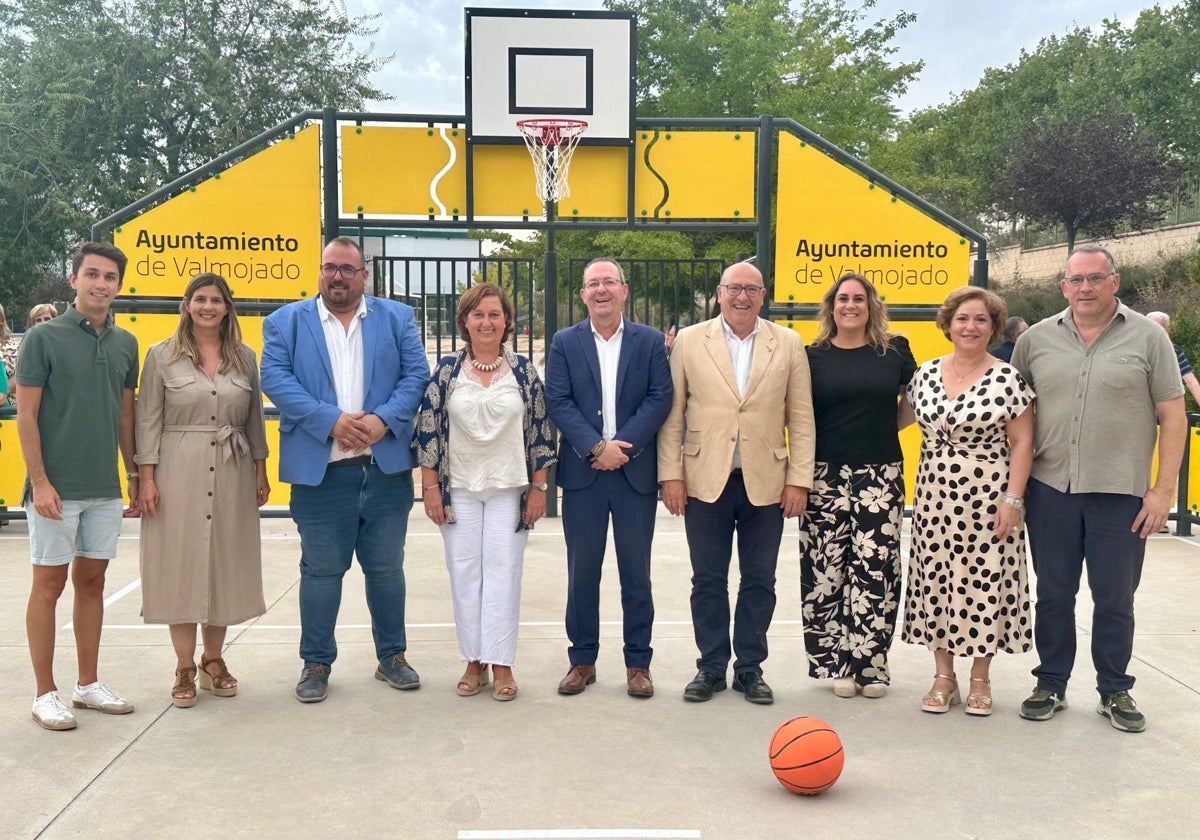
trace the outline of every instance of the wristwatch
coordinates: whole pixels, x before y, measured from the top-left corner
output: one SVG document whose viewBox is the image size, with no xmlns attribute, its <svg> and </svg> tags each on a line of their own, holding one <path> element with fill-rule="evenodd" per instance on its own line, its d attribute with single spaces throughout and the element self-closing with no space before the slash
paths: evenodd
<svg viewBox="0 0 1200 840">
<path fill-rule="evenodd" d="M 541 482 L 533 481 L 531 483 L 531 487 L 538 489 L 544 492 L 548 491 L 548 482 Z"/>
</svg>

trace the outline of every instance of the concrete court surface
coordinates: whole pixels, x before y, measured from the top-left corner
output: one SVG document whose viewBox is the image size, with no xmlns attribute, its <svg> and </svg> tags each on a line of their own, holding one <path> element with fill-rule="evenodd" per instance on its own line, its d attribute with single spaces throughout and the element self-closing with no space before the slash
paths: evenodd
<svg viewBox="0 0 1200 840">
<path fill-rule="evenodd" d="M 417 508 L 407 544 L 409 658 L 423 678 L 420 691 L 399 692 L 372 678 L 375 665 L 360 572 L 348 574 L 339 626 L 340 652 L 326 702 L 302 706 L 291 693 L 298 674 L 298 538 L 290 519 L 264 520 L 265 616 L 230 631 L 227 661 L 242 683 L 236 699 L 201 695 L 192 709 L 171 708 L 168 695 L 174 664 L 165 628 L 141 625 L 136 521 L 127 521 L 117 557 L 110 566 L 100 675 L 138 705 L 127 717 L 80 710 L 74 732 L 44 732 L 29 717 L 33 689 L 22 625 L 29 578 L 25 523 L 13 522 L 0 532 L 0 838 L 308 837 L 499 838 L 1165 838 L 1196 836 L 1200 812 L 1200 542 L 1166 535 L 1152 537 L 1139 597 L 1134 692 L 1150 722 L 1144 734 L 1118 733 L 1096 711 L 1086 630 L 1091 603 L 1081 595 L 1079 659 L 1068 710 L 1047 723 L 1022 721 L 1016 707 L 1032 687 L 1033 654 L 997 656 L 993 669 L 996 711 L 992 718 L 924 714 L 918 709 L 934 668 L 929 652 L 897 641 L 892 654 L 894 687 L 884 700 L 834 698 L 829 684 L 807 678 L 800 632 L 796 524 L 789 523 L 780 553 L 778 604 L 765 676 L 776 692 L 775 706 L 753 706 L 730 689 L 704 704 L 684 703 L 680 692 L 695 670 L 688 608 L 689 570 L 682 520 L 660 512 L 654 555 L 657 611 L 654 699 L 636 700 L 625 695 L 618 592 L 611 544 L 602 598 L 604 624 L 598 683 L 579 696 L 559 697 L 554 688 L 567 667 L 562 622 L 565 576 L 560 520 L 540 522 L 527 550 L 516 702 L 455 696 L 458 660 L 440 538 Z M 799 713 L 822 717 L 841 733 L 846 766 L 838 785 L 818 797 L 795 797 L 773 779 L 765 753 L 776 726 Z M 57 678 L 67 696 L 75 677 L 69 589 L 60 606 Z M 960 659 L 958 673 L 965 688 L 968 665 Z"/>
</svg>

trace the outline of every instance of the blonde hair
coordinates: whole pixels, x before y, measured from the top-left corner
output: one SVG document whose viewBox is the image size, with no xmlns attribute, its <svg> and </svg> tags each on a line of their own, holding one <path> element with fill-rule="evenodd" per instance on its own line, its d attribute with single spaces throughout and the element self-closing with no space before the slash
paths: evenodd
<svg viewBox="0 0 1200 840">
<path fill-rule="evenodd" d="M 48 314 L 52 318 L 57 317 L 59 313 L 52 303 L 42 303 L 34 306 L 30 311 L 27 320 L 27 329 L 35 323 L 38 318 Z"/>
<path fill-rule="evenodd" d="M 180 306 L 181 317 L 173 338 L 173 349 L 165 363 L 170 364 L 186 356 L 196 365 L 200 365 L 200 353 L 193 334 L 193 322 L 188 306 L 195 293 L 201 289 L 210 286 L 216 287 L 224 299 L 227 309 L 226 317 L 222 320 L 219 330 L 221 341 L 221 360 L 218 370 L 227 373 L 233 370 L 245 376 L 251 373 L 251 356 L 243 341 L 231 290 L 223 277 L 214 273 L 202 273 L 194 276 L 186 287 Z"/>
</svg>

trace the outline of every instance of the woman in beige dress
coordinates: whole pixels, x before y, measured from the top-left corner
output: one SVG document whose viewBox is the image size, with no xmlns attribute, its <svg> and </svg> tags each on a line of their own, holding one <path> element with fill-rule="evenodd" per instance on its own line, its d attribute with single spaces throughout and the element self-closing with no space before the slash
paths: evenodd
<svg viewBox="0 0 1200 840">
<path fill-rule="evenodd" d="M 149 348 L 140 383 L 137 418 L 137 453 L 141 482 L 141 564 L 144 622 L 168 624 L 177 662 L 171 697 L 174 706 L 185 708 L 195 704 L 198 686 L 221 697 L 235 696 L 238 684 L 221 657 L 227 627 L 264 614 L 258 507 L 265 503 L 270 492 L 265 467 L 267 449 L 258 369 L 254 352 L 243 343 L 230 288 L 222 276 L 205 272 L 190 280 L 180 306 L 181 318 L 174 336 Z M 198 671 L 195 663 L 196 625 L 200 624 L 204 647 Z"/>
</svg>

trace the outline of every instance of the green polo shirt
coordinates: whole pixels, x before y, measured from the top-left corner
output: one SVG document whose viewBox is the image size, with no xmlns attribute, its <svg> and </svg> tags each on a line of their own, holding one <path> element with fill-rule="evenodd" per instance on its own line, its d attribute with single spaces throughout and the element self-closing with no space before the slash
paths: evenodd
<svg viewBox="0 0 1200 840">
<path fill-rule="evenodd" d="M 1037 393 L 1032 477 L 1060 492 L 1124 494 L 1143 497 L 1151 485 L 1150 471 L 1158 434 L 1156 404 L 1181 397 L 1183 387 L 1175 354 L 1167 333 L 1153 322 L 1118 302 L 1117 313 L 1089 347 L 1083 343 L 1068 309 L 1030 327 L 1017 341 L 1011 362 Z"/>
<path fill-rule="evenodd" d="M 22 341 L 15 374 L 19 385 L 43 388 L 38 418 L 42 455 L 48 479 L 62 499 L 121 498 L 122 488 L 118 457 L 119 420 L 124 389 L 136 390 L 139 358 L 136 337 L 110 322 L 98 336 L 92 324 L 71 307 L 61 316 L 26 333 Z M 23 498 L 28 499 L 31 491 L 27 476 Z"/>
</svg>

